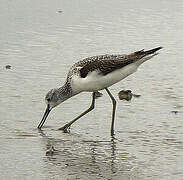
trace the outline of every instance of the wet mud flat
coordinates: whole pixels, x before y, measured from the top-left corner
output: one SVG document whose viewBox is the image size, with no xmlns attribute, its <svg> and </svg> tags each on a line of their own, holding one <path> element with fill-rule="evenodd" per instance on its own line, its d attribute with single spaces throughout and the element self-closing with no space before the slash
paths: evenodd
<svg viewBox="0 0 183 180">
<path fill-rule="evenodd" d="M 1 105 L 0 112 L 0 179 L 38 179 L 42 180 L 49 179 L 64 179 L 73 180 L 77 179 L 86 180 L 104 179 L 118 180 L 139 179 L 150 180 L 159 179 L 163 180 L 172 179 L 182 179 L 183 175 L 183 133 L 183 109 L 182 52 L 183 42 L 179 40 L 182 35 L 182 29 L 181 25 L 183 17 L 182 11 L 183 1 L 154 1 L 150 2 L 144 1 L 133 1 L 126 2 L 118 1 L 62 1 L 58 0 L 40 2 L 36 1 L 0 1 L 1 14 L 0 19 L 2 25 L 0 29 L 0 101 Z M 164 47 L 160 54 L 142 65 L 137 72 L 110 88 L 111 93 L 115 96 L 117 103 L 115 126 L 115 138 L 110 137 L 111 112 L 111 102 L 105 91 L 101 91 L 96 100 L 96 109 L 73 125 L 69 133 L 63 133 L 57 129 L 71 120 L 86 109 L 90 105 L 91 93 L 83 93 L 70 99 L 54 110 L 48 119 L 42 131 L 37 130 L 37 126 L 41 119 L 45 107 L 44 96 L 52 88 L 61 86 L 65 82 L 65 77 L 71 65 L 81 59 L 95 55 L 108 54 L 126 54 L 143 49 L 149 49 L 158 46 Z M 129 90 L 126 96 L 118 93 L 123 90 Z M 141 96 L 134 98 L 134 94 Z"/>
</svg>

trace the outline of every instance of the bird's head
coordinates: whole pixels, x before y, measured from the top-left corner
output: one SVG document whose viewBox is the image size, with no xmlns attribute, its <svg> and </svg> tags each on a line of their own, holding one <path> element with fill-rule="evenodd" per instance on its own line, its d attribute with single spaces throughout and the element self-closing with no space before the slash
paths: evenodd
<svg viewBox="0 0 183 180">
<path fill-rule="evenodd" d="M 58 88 L 52 89 L 47 93 L 45 97 L 45 101 L 47 105 L 47 107 L 42 119 L 39 125 L 38 126 L 39 129 L 41 129 L 46 120 L 46 119 L 48 116 L 51 110 L 55 107 L 60 104 L 64 101 L 70 97 L 70 96 L 67 91 L 66 91 L 64 87 L 60 87 L 62 88 Z"/>
<path fill-rule="evenodd" d="M 46 95 L 45 97 L 45 101 L 47 105 L 51 109 L 55 107 L 60 104 L 62 99 L 60 98 L 58 89 L 51 89 Z"/>
</svg>

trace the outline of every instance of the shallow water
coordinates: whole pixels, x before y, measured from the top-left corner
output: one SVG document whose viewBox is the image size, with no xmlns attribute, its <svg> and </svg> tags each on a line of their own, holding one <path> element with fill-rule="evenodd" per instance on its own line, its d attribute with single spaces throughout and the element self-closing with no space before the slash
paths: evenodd
<svg viewBox="0 0 183 180">
<path fill-rule="evenodd" d="M 127 3 L 119 0 L 114 1 L 78 0 L 63 1 L 57 0 L 47 1 L 6 1 L 0 0 L 0 20 L 1 24 L 0 33 L 0 101 L 1 105 L 0 112 L 0 179 L 71 179 L 111 179 L 115 180 L 128 179 L 182 179 L 183 175 L 183 92 L 182 70 L 183 64 L 182 57 L 183 43 L 181 39 L 183 23 L 183 1 L 178 0 L 174 1 L 168 0 L 157 1 L 131 0 Z M 88 93 L 83 93 L 70 99 L 51 112 L 42 131 L 38 131 L 36 127 L 40 121 L 45 109 L 44 96 L 51 88 L 61 86 L 64 82 L 69 67 L 75 62 L 85 57 L 109 53 L 128 53 L 145 48 L 153 48 L 157 46 L 164 46 L 160 54 L 142 65 L 137 72 L 110 88 L 117 100 L 119 91 L 123 89 L 131 89 L 134 94 L 140 94 L 141 98 L 133 98 L 131 102 L 117 101 L 117 112 L 115 124 L 115 139 L 110 139 L 111 103 L 105 91 L 103 97 L 97 99 L 96 109 L 73 125 L 69 134 L 56 130 L 62 125 L 72 119 L 89 106 L 92 96 Z M 55 151 L 49 155 L 49 149 L 53 146 Z M 6 69 L 5 65 L 11 65 L 11 69 Z"/>
</svg>

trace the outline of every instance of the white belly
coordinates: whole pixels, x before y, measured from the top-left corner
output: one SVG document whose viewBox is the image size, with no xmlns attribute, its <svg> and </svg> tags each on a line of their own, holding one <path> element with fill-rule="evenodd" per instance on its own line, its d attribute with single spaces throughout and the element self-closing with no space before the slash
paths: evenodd
<svg viewBox="0 0 183 180">
<path fill-rule="evenodd" d="M 99 74 L 98 72 L 94 71 L 90 73 L 84 78 L 74 75 L 72 78 L 71 84 L 72 88 L 74 94 L 76 94 L 83 91 L 87 91 L 91 92 L 101 90 L 114 84 L 118 82 L 123 79 L 129 75 L 133 73 L 137 70 L 138 66 L 138 65 L 134 63 L 129 65 L 128 65 L 121 69 L 116 70 L 106 75 Z"/>
</svg>

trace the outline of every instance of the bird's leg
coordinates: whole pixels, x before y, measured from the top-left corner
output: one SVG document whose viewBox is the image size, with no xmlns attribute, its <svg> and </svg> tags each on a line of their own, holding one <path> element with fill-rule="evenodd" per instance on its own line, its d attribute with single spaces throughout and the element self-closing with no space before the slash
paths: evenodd
<svg viewBox="0 0 183 180">
<path fill-rule="evenodd" d="M 110 97 L 112 101 L 113 106 L 112 117 L 111 130 L 111 136 L 115 135 L 114 134 L 114 121 L 115 117 L 116 105 L 116 101 L 113 96 L 108 89 L 109 88 L 105 88 L 105 89 Z"/>
<path fill-rule="evenodd" d="M 59 128 L 59 130 L 63 130 L 64 132 L 68 132 L 68 130 L 66 129 L 70 128 L 71 125 L 77 120 L 89 112 L 94 109 L 95 105 L 95 92 L 93 92 L 92 95 L 92 102 L 90 107 L 85 111 L 74 119 L 68 123 L 63 126 L 64 127 Z"/>
</svg>

